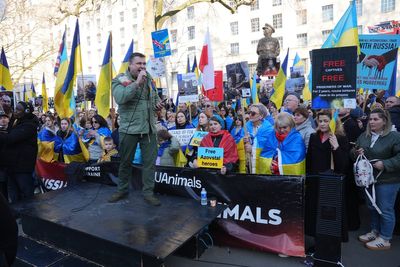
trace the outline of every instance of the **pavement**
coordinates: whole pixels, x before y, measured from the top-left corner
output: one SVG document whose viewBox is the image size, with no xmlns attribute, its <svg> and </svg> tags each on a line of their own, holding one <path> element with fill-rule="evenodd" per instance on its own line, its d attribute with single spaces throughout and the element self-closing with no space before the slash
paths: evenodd
<svg viewBox="0 0 400 267">
<path fill-rule="evenodd" d="M 192 260 L 174 256 L 170 256 L 165 263 L 165 267 L 226 267 L 230 266 L 253 267 L 284 267 L 307 266 L 304 263 L 304 258 L 292 257 L 282 258 L 275 254 L 263 252 L 224 247 L 219 247 L 215 246 L 207 250 L 198 260 Z M 349 232 L 349 242 L 342 244 L 342 265 L 348 267 L 371 267 L 375 266 L 382 267 L 400 267 L 400 236 L 394 234 L 390 250 L 382 251 L 372 251 L 364 247 L 363 243 L 358 241 L 358 236 L 369 231 L 368 223 L 369 219 L 368 212 L 364 206 L 361 210 L 362 218 L 362 225 L 358 231 Z"/>
</svg>

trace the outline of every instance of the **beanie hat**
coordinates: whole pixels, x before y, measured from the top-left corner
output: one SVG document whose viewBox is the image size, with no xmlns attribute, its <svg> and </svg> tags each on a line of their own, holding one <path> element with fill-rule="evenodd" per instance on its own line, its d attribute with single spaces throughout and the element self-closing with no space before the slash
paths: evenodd
<svg viewBox="0 0 400 267">
<path fill-rule="evenodd" d="M 225 124 L 223 119 L 218 115 L 215 115 L 209 119 L 217 122 L 221 125 L 222 129 L 226 128 L 225 127 Z"/>
</svg>

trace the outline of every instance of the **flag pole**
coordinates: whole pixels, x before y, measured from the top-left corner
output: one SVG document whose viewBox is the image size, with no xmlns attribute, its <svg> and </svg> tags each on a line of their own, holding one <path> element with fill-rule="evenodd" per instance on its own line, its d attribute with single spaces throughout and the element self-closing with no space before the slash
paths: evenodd
<svg viewBox="0 0 400 267">
<path fill-rule="evenodd" d="M 243 97 L 240 97 L 242 114 L 242 120 L 244 133 L 245 137 L 249 138 L 248 133 L 247 124 L 246 126 L 245 119 L 245 113 Z M 249 173 L 252 173 L 252 157 L 251 152 L 247 152 L 246 150 L 246 160 L 247 164 L 249 167 Z M 248 141 L 249 143 L 249 140 Z"/>
</svg>

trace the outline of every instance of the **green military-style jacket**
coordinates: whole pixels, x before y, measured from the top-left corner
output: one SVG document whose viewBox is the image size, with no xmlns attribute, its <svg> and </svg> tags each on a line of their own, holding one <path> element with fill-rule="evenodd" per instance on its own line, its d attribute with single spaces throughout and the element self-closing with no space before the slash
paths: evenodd
<svg viewBox="0 0 400 267">
<path fill-rule="evenodd" d="M 141 86 L 137 86 L 134 79 L 128 70 L 124 73 L 120 74 L 112 80 L 113 97 L 118 105 L 118 111 L 120 118 L 119 132 L 129 134 L 150 134 L 148 133 L 156 134 L 155 106 L 160 102 L 156 87 L 152 82 L 151 75 L 147 72 L 147 82 Z"/>
</svg>

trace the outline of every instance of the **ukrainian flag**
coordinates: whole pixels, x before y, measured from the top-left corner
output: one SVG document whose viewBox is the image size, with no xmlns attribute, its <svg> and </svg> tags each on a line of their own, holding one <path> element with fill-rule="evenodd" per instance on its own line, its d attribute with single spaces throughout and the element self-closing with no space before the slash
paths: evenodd
<svg viewBox="0 0 400 267">
<path fill-rule="evenodd" d="M 260 151 L 259 168 L 260 174 L 271 174 L 270 166 L 274 157 L 278 157 L 279 170 L 281 175 L 305 175 L 305 161 L 306 151 L 304 142 L 298 130 L 292 129 L 282 143 L 279 144 L 275 135 L 275 131 L 272 131 L 267 135 L 260 136 L 258 142 L 258 148 Z"/>
<path fill-rule="evenodd" d="M 244 137 L 244 129 L 242 128 L 237 132 L 235 132 L 235 127 L 230 133 L 234 139 L 237 147 L 237 149 L 239 160 L 239 173 L 246 173 L 246 155 L 243 137 Z"/>
<path fill-rule="evenodd" d="M 48 110 L 48 99 L 46 87 L 45 80 L 45 76 L 43 72 L 42 85 L 42 95 L 43 99 L 42 100 L 42 104 L 43 112 L 48 112 L 49 108 Z"/>
<path fill-rule="evenodd" d="M 29 100 L 27 93 L 27 91 L 25 83 L 24 82 L 23 93 L 23 100 L 24 102 L 28 102 Z"/>
<path fill-rule="evenodd" d="M 13 86 L 10 73 L 9 68 L 6 57 L 3 47 L 2 48 L 0 58 L 0 91 L 11 91 L 13 90 Z"/>
<path fill-rule="evenodd" d="M 132 54 L 133 54 L 134 48 L 134 41 L 132 40 L 130 45 L 120 67 L 118 74 L 125 73 L 129 65 L 129 59 Z"/>
<path fill-rule="evenodd" d="M 73 132 L 70 136 L 63 140 L 62 147 L 63 154 L 65 163 L 78 162 L 87 162 L 89 159 L 89 153 L 87 149 L 75 132 Z"/>
<path fill-rule="evenodd" d="M 33 81 L 32 80 L 31 87 L 31 95 L 34 99 L 36 97 L 36 93 L 34 83 L 33 85 Z"/>
<path fill-rule="evenodd" d="M 257 89 L 257 76 L 256 72 L 254 72 L 252 80 L 251 89 L 251 95 L 253 103 L 254 104 L 255 104 L 259 103 L 259 99 Z"/>
<path fill-rule="evenodd" d="M 60 46 L 59 53 L 57 60 L 56 67 L 58 64 L 57 70 L 58 71 L 54 73 L 57 75 L 56 80 L 55 86 L 54 101 L 54 106 L 56 111 L 59 115 L 63 114 L 64 106 L 63 104 L 64 100 L 64 95 L 62 92 L 62 88 L 64 83 L 68 68 L 68 60 L 66 42 L 66 32 L 64 32 Z"/>
<path fill-rule="evenodd" d="M 338 110 L 333 111 L 332 109 L 332 117 L 329 123 L 329 127 L 332 134 L 335 134 L 336 130 L 336 128 L 338 117 Z"/>
<path fill-rule="evenodd" d="M 46 162 L 50 162 L 57 161 L 58 157 L 58 153 L 60 150 L 60 146 L 62 142 L 62 139 L 56 135 L 56 133 L 51 131 L 46 128 L 45 128 L 38 133 L 38 158 Z"/>
<path fill-rule="evenodd" d="M 62 87 L 61 92 L 63 96 L 63 100 L 61 112 L 58 111 L 60 118 L 69 118 L 73 116 L 74 112 L 71 108 L 71 103 L 73 95 L 73 90 L 74 82 L 76 79 L 77 74 L 82 72 L 82 62 L 81 57 L 80 42 L 79 23 L 77 18 L 76 25 L 72 44 L 70 60 L 66 77 Z"/>
<path fill-rule="evenodd" d="M 111 83 L 113 75 L 112 66 L 112 36 L 110 32 L 107 44 L 106 49 L 101 67 L 98 84 L 96 93 L 95 102 L 98 112 L 98 114 L 105 118 L 107 118 L 109 114 L 110 110 L 111 88 Z"/>
<path fill-rule="evenodd" d="M 287 53 L 287 54 L 278 72 L 278 74 L 276 79 L 273 85 L 274 91 L 274 92 L 270 99 L 273 103 L 274 102 L 278 110 L 281 108 L 283 102 L 283 98 L 285 93 L 285 88 L 287 77 L 287 64 L 289 52 L 288 48 Z"/>
<path fill-rule="evenodd" d="M 357 46 L 357 54 L 360 54 L 360 46 L 358 32 L 358 28 L 356 6 L 356 1 L 352 0 L 348 8 L 328 37 L 322 46 L 322 48 L 347 47 L 345 46 Z"/>
</svg>

